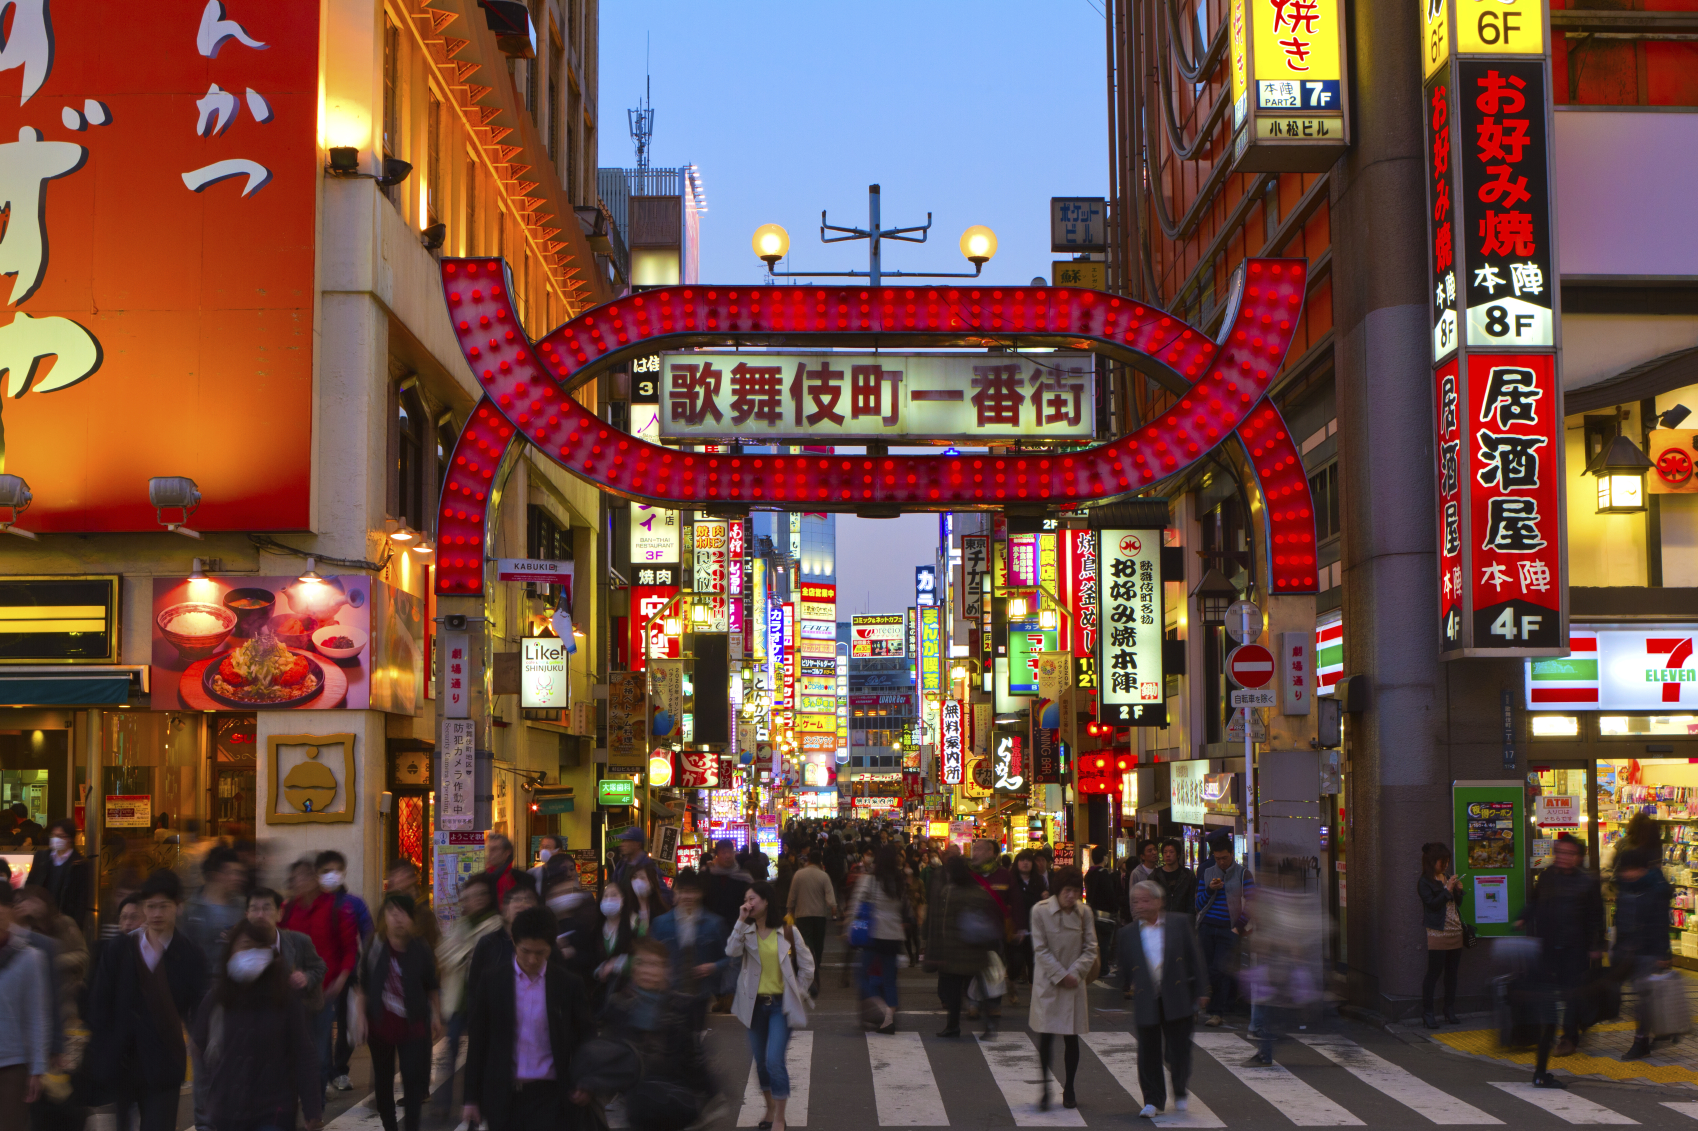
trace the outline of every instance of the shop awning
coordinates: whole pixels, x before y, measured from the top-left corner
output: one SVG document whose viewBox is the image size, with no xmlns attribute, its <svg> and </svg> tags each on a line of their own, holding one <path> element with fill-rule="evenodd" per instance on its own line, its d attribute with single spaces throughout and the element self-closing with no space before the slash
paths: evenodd
<svg viewBox="0 0 1698 1131">
<path fill-rule="evenodd" d="M 120 706 L 129 702 L 132 694 L 146 692 L 146 669 L 138 667 L 102 667 L 95 668 L 0 668 L 0 706 L 64 706 L 85 707 Z"/>
</svg>

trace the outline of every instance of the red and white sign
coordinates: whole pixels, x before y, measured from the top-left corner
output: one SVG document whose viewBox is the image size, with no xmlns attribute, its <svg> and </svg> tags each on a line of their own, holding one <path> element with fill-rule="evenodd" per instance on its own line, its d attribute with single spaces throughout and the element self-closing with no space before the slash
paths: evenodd
<svg viewBox="0 0 1698 1131">
<path fill-rule="evenodd" d="M 962 781 L 965 749 L 963 712 L 961 700 L 950 699 L 943 701 L 940 707 L 941 757 L 941 782 L 946 785 L 958 785 Z"/>
<path fill-rule="evenodd" d="M 718 786 L 719 760 L 716 754 L 708 751 L 684 749 L 677 754 L 678 788 L 712 788 Z"/>
<path fill-rule="evenodd" d="M 1578 828 L 1581 823 L 1580 803 L 1582 799 L 1577 795 L 1542 795 L 1537 800 L 1537 819 L 1540 826 L 1545 829 Z"/>
<path fill-rule="evenodd" d="M 1248 689 L 1258 689 L 1266 686 L 1273 678 L 1275 667 L 1274 655 L 1265 647 L 1253 643 L 1239 646 L 1231 651 L 1227 658 L 1227 673 L 1238 686 Z"/>
<path fill-rule="evenodd" d="M 681 635 L 667 635 L 664 628 L 668 618 L 679 616 L 676 604 L 668 615 L 657 618 L 650 629 L 646 648 L 643 636 L 644 624 L 667 606 L 678 592 L 676 586 L 633 586 L 630 591 L 631 613 L 631 651 L 629 670 L 639 671 L 645 668 L 650 657 L 657 659 L 675 659 L 681 657 Z"/>
</svg>

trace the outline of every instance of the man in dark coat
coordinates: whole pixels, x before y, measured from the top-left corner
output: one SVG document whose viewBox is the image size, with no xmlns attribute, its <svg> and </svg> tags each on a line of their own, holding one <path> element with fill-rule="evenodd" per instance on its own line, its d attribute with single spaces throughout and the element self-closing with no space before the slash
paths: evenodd
<svg viewBox="0 0 1698 1131">
<path fill-rule="evenodd" d="M 584 984 L 561 963 L 552 960 L 557 926 L 553 915 L 541 907 L 517 915 L 512 926 L 514 960 L 489 967 L 472 991 L 464 1088 L 466 1124 L 475 1127 L 481 1117 L 492 1131 L 549 1131 L 580 1125 L 589 1095 L 574 1090 L 569 1074 L 573 1053 L 594 1031 Z"/>
<path fill-rule="evenodd" d="M 208 988 L 208 959 L 186 935 L 175 928 L 182 901 L 181 882 L 174 872 L 161 869 L 149 876 L 140 890 L 144 927 L 106 948 L 90 994 L 90 1028 L 93 1035 L 88 1055 L 89 1077 L 110 1088 L 121 1111 L 133 1103 L 140 1107 L 140 1131 L 175 1131 L 180 1091 L 186 1077 L 187 1049 L 183 1033 L 185 1023 L 193 1018 Z"/>
<path fill-rule="evenodd" d="M 1162 911 L 1167 895 L 1160 884 L 1146 879 L 1132 886 L 1133 919 L 1119 931 L 1117 946 L 1123 989 L 1132 991 L 1137 1032 L 1140 1086 L 1145 1102 L 1139 1116 L 1150 1119 L 1165 1110 L 1166 1088 L 1162 1068 L 1164 1055 L 1173 1080 L 1177 1111 L 1187 1110 L 1194 1016 L 1207 1006 L 1210 982 L 1208 965 L 1187 914 Z"/>
<path fill-rule="evenodd" d="M 1555 1004 L 1562 1002 L 1562 1041 L 1555 1045 L 1555 1056 L 1570 1056 L 1578 1048 L 1583 994 L 1593 963 L 1604 956 L 1605 920 L 1601 888 L 1596 876 L 1583 870 L 1584 848 L 1580 841 L 1565 832 L 1554 845 L 1552 865 L 1539 872 L 1520 922 L 1542 943 L 1535 981 L 1542 987 L 1551 1012 L 1544 1017 L 1536 1055 L 1534 1086 L 1560 1088 L 1565 1086 L 1546 1070 L 1556 1032 Z"/>
<path fill-rule="evenodd" d="M 46 889 L 53 897 L 61 913 L 70 917 L 86 932 L 92 904 L 92 890 L 88 860 L 75 848 L 76 829 L 71 820 L 59 820 L 50 825 L 48 831 L 48 847 L 35 853 L 26 882 Z"/>
</svg>

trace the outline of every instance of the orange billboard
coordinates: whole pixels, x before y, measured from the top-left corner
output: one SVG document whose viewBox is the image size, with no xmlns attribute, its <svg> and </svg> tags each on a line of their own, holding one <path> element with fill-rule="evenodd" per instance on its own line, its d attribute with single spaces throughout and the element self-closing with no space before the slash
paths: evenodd
<svg viewBox="0 0 1698 1131">
<path fill-rule="evenodd" d="M 26 526 L 40 532 L 159 530 L 147 491 L 151 476 L 188 476 L 203 497 L 191 525 L 204 530 L 288 530 L 308 527 L 312 462 L 312 378 L 318 87 L 318 4 L 241 0 L 158 0 L 144 5 L 88 0 L 8 0 L 0 9 L 7 26 L 0 49 L 0 209 L 0 402 L 0 470 L 26 479 L 34 496 Z"/>
</svg>

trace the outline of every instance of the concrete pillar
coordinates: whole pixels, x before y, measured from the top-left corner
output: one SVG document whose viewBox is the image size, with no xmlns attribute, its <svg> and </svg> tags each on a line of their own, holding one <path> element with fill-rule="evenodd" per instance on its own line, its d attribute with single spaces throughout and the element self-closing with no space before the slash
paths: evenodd
<svg viewBox="0 0 1698 1131">
<path fill-rule="evenodd" d="M 1346 722 L 1349 994 L 1354 1004 L 1395 1017 L 1416 1013 L 1425 965 L 1425 935 L 1415 889 L 1423 843 L 1438 840 L 1452 846 L 1451 781 L 1511 777 L 1501 765 L 1500 692 L 1521 693 L 1518 661 L 1440 661 L 1433 430 L 1434 408 L 1430 358 L 1419 22 L 1396 0 L 1365 0 L 1353 9 L 1351 54 L 1355 68 L 1355 146 L 1332 171 L 1333 278 L 1345 575 L 1344 627 L 1346 674 L 1368 676 L 1370 707 Z M 1483 1007 L 1485 958 L 1465 963 L 1460 990 L 1465 1008 Z"/>
<path fill-rule="evenodd" d="M 1353 1003 L 1375 1010 L 1387 1009 L 1386 998 L 1419 994 L 1424 933 L 1414 892 L 1420 844 L 1446 835 L 1446 706 L 1439 650 L 1429 334 L 1427 322 L 1424 171 L 1419 20 L 1398 0 L 1364 0 L 1355 6 L 1352 32 L 1355 146 L 1334 169 L 1331 195 L 1336 359 L 1345 574 L 1344 626 L 1346 674 L 1368 676 L 1373 705 L 1347 722 L 1347 854 L 1349 992 Z"/>
</svg>

